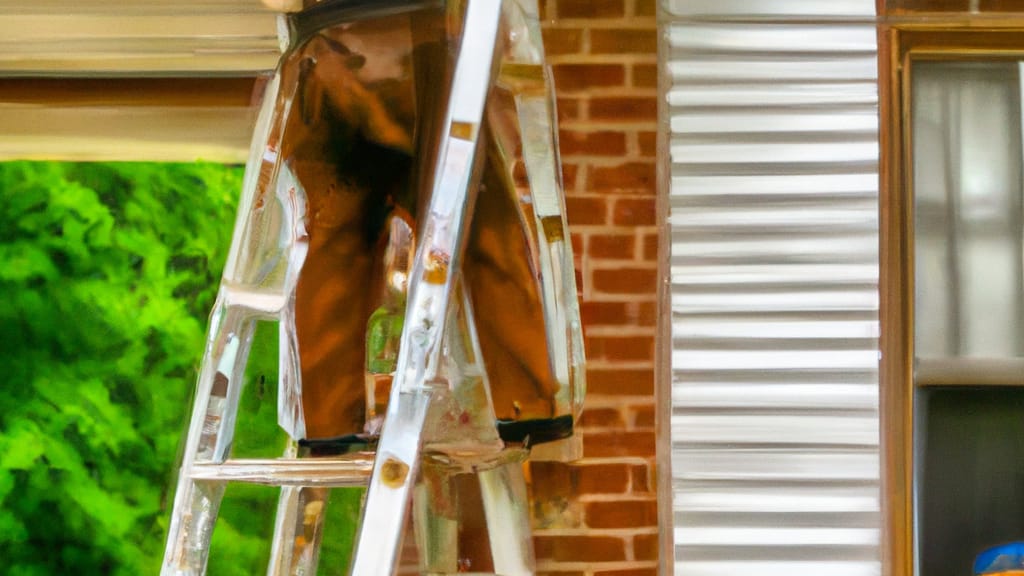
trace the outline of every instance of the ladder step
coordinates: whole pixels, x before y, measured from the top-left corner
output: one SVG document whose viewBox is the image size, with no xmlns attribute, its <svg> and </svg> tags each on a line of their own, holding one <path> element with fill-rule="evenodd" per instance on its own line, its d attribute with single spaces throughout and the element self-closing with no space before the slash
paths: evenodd
<svg viewBox="0 0 1024 576">
<path fill-rule="evenodd" d="M 373 468 L 374 453 L 362 452 L 339 457 L 292 459 L 287 458 L 271 459 L 228 460 L 222 463 L 194 463 L 191 469 L 190 478 L 196 481 L 241 482 L 274 486 L 362 487 L 367 485 Z"/>
</svg>

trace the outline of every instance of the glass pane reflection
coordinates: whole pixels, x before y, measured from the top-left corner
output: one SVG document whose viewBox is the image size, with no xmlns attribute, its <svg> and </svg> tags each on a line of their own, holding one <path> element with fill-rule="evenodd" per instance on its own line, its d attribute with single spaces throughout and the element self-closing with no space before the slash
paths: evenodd
<svg viewBox="0 0 1024 576">
<path fill-rule="evenodd" d="M 1021 82 L 1018 62 L 927 62 L 915 64 L 912 89 L 913 163 L 915 206 L 915 356 L 919 358 L 954 357 L 1010 358 L 1024 355 L 1024 290 L 1022 286 L 1022 253 L 1021 122 Z"/>
</svg>

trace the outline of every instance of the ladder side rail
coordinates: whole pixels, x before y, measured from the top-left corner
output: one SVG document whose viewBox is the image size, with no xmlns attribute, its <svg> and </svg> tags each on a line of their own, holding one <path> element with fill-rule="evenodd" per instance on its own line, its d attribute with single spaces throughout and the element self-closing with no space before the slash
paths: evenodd
<svg viewBox="0 0 1024 576">
<path fill-rule="evenodd" d="M 412 485 L 417 476 L 424 426 L 431 399 L 431 385 L 437 385 L 442 336 L 461 250 L 468 230 L 468 215 L 477 164 L 484 107 L 493 76 L 501 0 L 470 0 L 467 4 L 464 26 L 444 128 L 446 132 L 439 157 L 436 180 L 414 266 L 399 358 L 357 542 L 351 573 L 355 576 L 375 576 L 394 573 L 403 530 L 408 513 Z"/>
</svg>

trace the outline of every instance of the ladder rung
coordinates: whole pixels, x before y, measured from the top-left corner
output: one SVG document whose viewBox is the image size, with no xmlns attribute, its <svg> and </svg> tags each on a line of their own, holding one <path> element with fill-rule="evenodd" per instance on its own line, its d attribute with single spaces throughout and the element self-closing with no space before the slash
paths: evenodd
<svg viewBox="0 0 1024 576">
<path fill-rule="evenodd" d="M 190 477 L 197 481 L 243 482 L 274 486 L 358 487 L 367 485 L 374 463 L 374 454 L 363 452 L 340 457 L 292 459 L 285 458 L 275 459 L 260 459 L 228 460 L 222 463 L 196 463 L 192 465 Z"/>
</svg>

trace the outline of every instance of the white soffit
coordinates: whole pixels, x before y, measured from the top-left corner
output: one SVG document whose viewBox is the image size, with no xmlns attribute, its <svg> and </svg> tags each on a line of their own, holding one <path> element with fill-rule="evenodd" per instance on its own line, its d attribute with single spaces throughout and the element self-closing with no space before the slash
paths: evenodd
<svg viewBox="0 0 1024 576">
<path fill-rule="evenodd" d="M 273 70 L 280 56 L 276 14 L 257 0 L 0 0 L 0 160 L 33 159 L 94 161 L 101 160 L 210 161 L 240 163 L 246 160 L 259 94 L 251 82 L 225 88 L 224 77 L 250 78 Z M 36 86 L 35 79 L 68 79 L 67 93 Z M 73 85 L 76 79 L 92 79 L 83 91 Z M 143 79 L 158 79 L 164 88 L 149 87 Z M 125 79 L 140 78 L 137 83 L 123 83 Z M 156 89 L 163 97 L 153 97 Z"/>
<path fill-rule="evenodd" d="M 257 0 L 135 0 L 128 2 L 93 0 L 0 0 L 0 75 L 197 75 L 247 75 L 273 69 L 280 54 L 276 34 L 276 13 L 267 9 Z"/>
<path fill-rule="evenodd" d="M 881 573 L 878 420 L 878 174 L 877 55 L 873 0 L 663 0 L 661 29 L 668 158 L 672 334 L 672 465 L 676 576 L 785 575 L 873 576 Z"/>
</svg>

